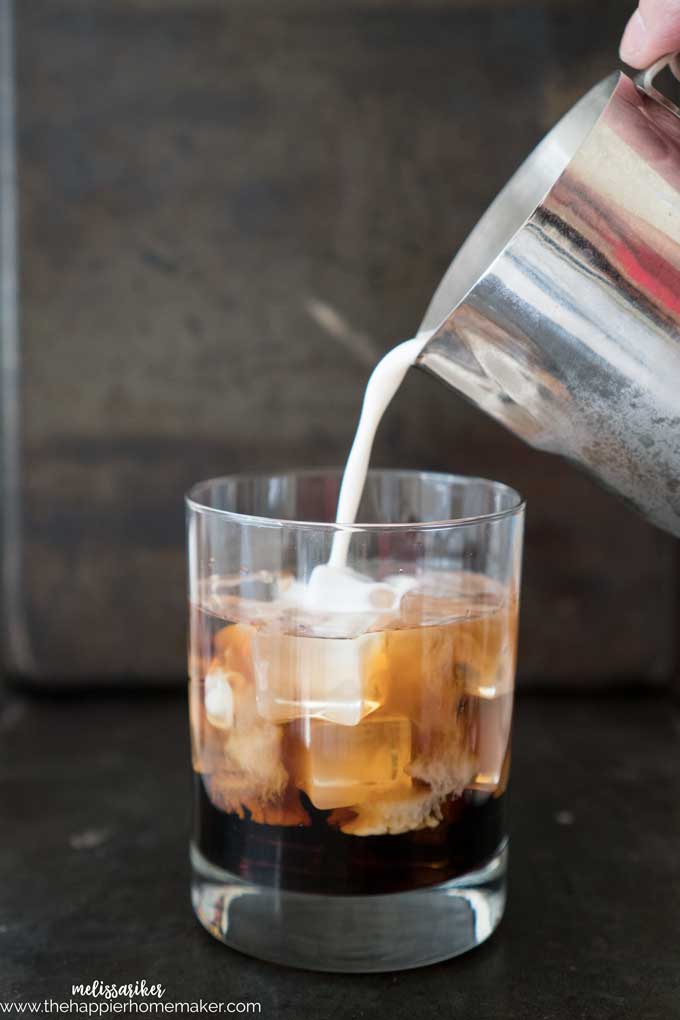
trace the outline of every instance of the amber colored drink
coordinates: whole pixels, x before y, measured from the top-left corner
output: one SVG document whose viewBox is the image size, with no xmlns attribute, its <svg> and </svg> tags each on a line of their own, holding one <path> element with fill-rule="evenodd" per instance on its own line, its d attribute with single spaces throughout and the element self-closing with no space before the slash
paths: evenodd
<svg viewBox="0 0 680 1020">
<path fill-rule="evenodd" d="M 510 759 L 510 736 L 517 619 L 516 594 L 480 573 L 434 571 L 415 578 L 404 574 L 404 592 L 396 609 L 343 616 L 301 611 L 286 606 L 287 577 L 263 576 L 222 581 L 197 605 L 191 606 L 192 652 L 190 689 L 192 749 L 196 788 L 194 842 L 207 862 L 251 882 L 285 889 L 341 895 L 397 892 L 440 883 L 483 867 L 500 850 L 505 834 L 504 807 Z"/>
</svg>

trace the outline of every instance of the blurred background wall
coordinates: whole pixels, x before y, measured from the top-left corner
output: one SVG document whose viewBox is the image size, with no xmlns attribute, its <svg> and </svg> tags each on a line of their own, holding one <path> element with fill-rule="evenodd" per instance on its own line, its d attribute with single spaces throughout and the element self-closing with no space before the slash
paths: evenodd
<svg viewBox="0 0 680 1020">
<path fill-rule="evenodd" d="M 381 353 L 413 333 L 450 258 L 497 190 L 541 136 L 583 91 L 617 65 L 617 44 L 633 0 L 525 0 L 29 0 L 15 8 L 20 214 L 20 526 L 5 533 L 6 578 L 5 665 L 10 674 L 36 684 L 181 682 L 184 670 L 185 615 L 182 494 L 193 481 L 229 471 L 342 463 L 350 444 L 366 377 Z M 562 462 L 526 448 L 427 375 L 412 371 L 378 435 L 374 464 L 450 470 L 498 477 L 519 488 L 529 500 L 520 672 L 524 684 L 666 683 L 674 670 L 678 561 L 676 546 Z"/>
</svg>

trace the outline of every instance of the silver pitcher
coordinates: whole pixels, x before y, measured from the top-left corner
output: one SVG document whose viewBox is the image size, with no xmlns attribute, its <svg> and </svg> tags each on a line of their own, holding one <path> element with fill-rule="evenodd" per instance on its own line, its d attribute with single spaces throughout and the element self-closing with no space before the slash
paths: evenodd
<svg viewBox="0 0 680 1020">
<path fill-rule="evenodd" d="M 634 80 L 615 72 L 585 95 L 545 138 L 499 194 L 461 248 L 435 294 L 420 330 L 434 330 L 417 363 L 441 378 L 533 446 L 561 454 L 590 472 L 660 527 L 680 536 L 680 110 L 654 87 L 655 77 L 676 57 L 666 57 Z"/>
</svg>

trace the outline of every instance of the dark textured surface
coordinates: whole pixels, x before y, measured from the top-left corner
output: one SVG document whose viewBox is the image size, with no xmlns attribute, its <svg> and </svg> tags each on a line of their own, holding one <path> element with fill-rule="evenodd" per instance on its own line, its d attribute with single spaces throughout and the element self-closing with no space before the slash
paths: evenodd
<svg viewBox="0 0 680 1020">
<path fill-rule="evenodd" d="M 241 956 L 213 941 L 192 919 L 188 899 L 189 783 L 186 711 L 182 697 L 150 695 L 142 698 L 58 699 L 9 698 L 3 711 L 0 780 L 3 816 L 0 952 L 0 999 L 67 998 L 71 984 L 95 979 L 119 983 L 142 978 L 166 985 L 166 999 L 261 1000 L 263 1018 L 454 1018 L 482 1020 L 673 1020 L 680 1015 L 680 979 L 676 954 L 680 931 L 680 780 L 677 767 L 680 732 L 672 705 L 660 697 L 567 698 L 526 695 L 519 699 L 514 740 L 510 901 L 505 921 L 490 943 L 466 957 L 422 971 L 383 976 L 350 977 L 295 973 Z"/>
<path fill-rule="evenodd" d="M 183 491 L 197 478 L 237 470 L 343 462 L 370 363 L 416 327 L 440 275 L 493 194 L 548 127 L 586 88 L 615 65 L 618 36 L 631 3 L 558 1 L 521 3 L 280 0 L 276 3 L 33 0 L 17 4 L 21 196 L 24 538 L 20 541 L 26 595 L 13 594 L 27 633 L 10 633 L 5 656 L 12 671 L 49 682 L 98 677 L 180 678 L 184 669 Z M 674 666 L 676 547 L 561 462 L 527 449 L 426 375 L 412 373 L 377 439 L 375 464 L 481 473 L 515 484 L 529 499 L 521 677 L 538 682 L 594 682 L 625 677 L 663 683 Z"/>
</svg>

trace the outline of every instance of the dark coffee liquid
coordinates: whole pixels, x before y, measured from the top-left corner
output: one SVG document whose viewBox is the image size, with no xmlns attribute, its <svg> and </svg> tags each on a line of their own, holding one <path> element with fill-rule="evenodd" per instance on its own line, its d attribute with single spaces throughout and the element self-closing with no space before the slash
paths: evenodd
<svg viewBox="0 0 680 1020">
<path fill-rule="evenodd" d="M 364 836 L 348 835 L 328 823 L 330 812 L 317 810 L 303 793 L 300 798 L 312 824 L 305 826 L 280 826 L 257 823 L 217 809 L 208 798 L 202 776 L 195 774 L 194 841 L 201 854 L 212 864 L 248 881 L 272 887 L 311 893 L 345 895 L 393 893 L 441 883 L 482 867 L 493 857 L 503 842 L 505 830 L 505 794 L 497 796 L 479 790 L 466 790 L 461 797 L 449 800 L 442 806 L 443 820 L 437 827 L 395 835 Z"/>
</svg>

